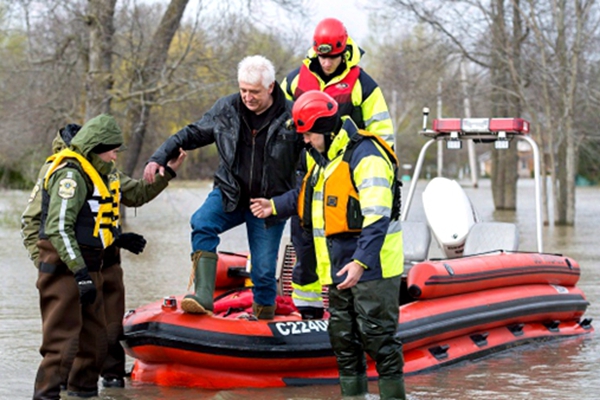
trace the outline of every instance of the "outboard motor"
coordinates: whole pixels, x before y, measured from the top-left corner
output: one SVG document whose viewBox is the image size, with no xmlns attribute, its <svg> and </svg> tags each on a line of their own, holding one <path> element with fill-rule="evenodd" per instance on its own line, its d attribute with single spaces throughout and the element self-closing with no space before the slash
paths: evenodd
<svg viewBox="0 0 600 400">
<path fill-rule="evenodd" d="M 436 177 L 429 182 L 422 195 L 424 211 L 428 224 L 446 258 L 457 258 L 463 255 L 466 238 L 471 228 L 479 219 L 476 211 L 463 189 L 456 181 L 441 177 Z"/>
</svg>

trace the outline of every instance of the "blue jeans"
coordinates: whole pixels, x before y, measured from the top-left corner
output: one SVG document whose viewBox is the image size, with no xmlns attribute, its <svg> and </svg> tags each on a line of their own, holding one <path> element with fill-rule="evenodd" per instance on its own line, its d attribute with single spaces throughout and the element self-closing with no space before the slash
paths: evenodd
<svg viewBox="0 0 600 400">
<path fill-rule="evenodd" d="M 252 264 L 251 277 L 253 284 L 254 303 L 265 306 L 274 305 L 277 289 L 275 276 L 280 242 L 285 225 L 284 220 L 266 228 L 265 220 L 255 217 L 248 208 L 227 212 L 223 211 L 222 195 L 219 188 L 215 188 L 208 196 L 203 205 L 192 215 L 190 222 L 192 230 L 191 237 L 193 253 L 199 250 L 216 253 L 220 240 L 219 235 L 245 222 Z"/>
</svg>

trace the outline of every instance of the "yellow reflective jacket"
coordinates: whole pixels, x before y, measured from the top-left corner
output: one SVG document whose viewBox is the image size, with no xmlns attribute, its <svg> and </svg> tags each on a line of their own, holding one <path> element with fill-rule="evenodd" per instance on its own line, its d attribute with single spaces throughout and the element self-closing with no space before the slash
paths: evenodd
<svg viewBox="0 0 600 400">
<path fill-rule="evenodd" d="M 346 115 L 351 117 L 360 129 L 364 129 L 382 137 L 390 146 L 394 147 L 394 129 L 386 101 L 380 88 L 370 75 L 358 66 L 363 52 L 352 39 L 348 38 L 346 50 L 343 55 L 346 68 L 338 75 L 326 82 L 315 72 L 316 66 L 319 62 L 316 52 L 311 48 L 301 66 L 288 74 L 280 84 L 288 100 L 295 100 L 303 93 L 309 90 L 321 90 L 332 96 L 339 103 L 341 116 Z"/>
<path fill-rule="evenodd" d="M 345 278 L 336 276 L 337 272 L 354 259 L 365 268 L 361 281 L 387 278 L 400 275 L 403 270 L 402 231 L 400 221 L 391 219 L 394 201 L 393 188 L 397 161 L 382 145 L 379 141 L 360 135 L 356 126 L 350 119 L 346 119 L 341 130 L 335 137 L 327 153 L 328 163 L 324 166 L 315 164 L 305 179 L 305 183 L 294 202 L 300 208 L 301 203 L 310 208 L 312 231 L 317 261 L 317 270 L 321 284 L 326 285 L 340 282 Z M 288 213 L 291 201 L 289 195 L 272 199 L 279 216 Z M 351 143 L 356 134 L 362 136 L 356 143 Z M 344 156 L 352 144 L 352 155 Z"/>
</svg>

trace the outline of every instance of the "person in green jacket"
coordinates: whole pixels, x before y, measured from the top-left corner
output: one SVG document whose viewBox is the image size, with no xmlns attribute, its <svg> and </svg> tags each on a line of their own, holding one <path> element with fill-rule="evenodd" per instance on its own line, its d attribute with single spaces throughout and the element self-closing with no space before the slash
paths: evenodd
<svg viewBox="0 0 600 400">
<path fill-rule="evenodd" d="M 37 269 L 37 264 L 39 252 L 37 245 L 41 216 L 41 198 L 40 191 L 43 184 L 44 177 L 50 164 L 45 163 L 40 170 L 35 184 L 30 195 L 27 206 L 21 217 L 21 234 L 23 241 L 25 247 L 31 260 L 32 260 Z M 52 153 L 55 154 L 68 147 L 81 126 L 76 124 L 69 124 L 58 131 L 52 143 Z"/>
<path fill-rule="evenodd" d="M 154 185 L 128 178 L 115 169 L 114 162 L 123 141 L 121 130 L 111 116 L 101 115 L 88 121 L 71 141 L 71 145 L 50 157 L 42 169 L 45 173 L 32 192 L 29 205 L 22 219 L 24 242 L 39 270 L 37 285 L 39 291 L 43 326 L 43 340 L 40 352 L 43 357 L 36 378 L 33 399 L 60 399 L 60 385 L 68 382 L 69 394 L 80 397 L 97 396 L 97 381 L 107 351 L 107 316 L 105 312 L 103 291 L 106 291 L 103 268 L 112 269 L 116 264 L 121 273 L 111 274 L 122 285 L 122 270 L 114 256 L 120 247 L 140 252 L 145 242 L 140 235 L 132 236 L 120 232 L 119 205 L 138 206 L 148 202 L 164 189 L 185 157 L 185 152 L 169 164 L 168 176 L 159 178 Z M 30 250 L 36 224 L 39 225 L 37 252 Z M 113 266 L 107 266 L 111 248 Z M 121 326 L 122 311 L 117 318 Z M 61 145 L 57 139 L 54 149 Z"/>
<path fill-rule="evenodd" d="M 135 233 L 121 233 L 116 241 L 105 250 L 102 271 L 104 304 L 108 338 L 108 352 L 102 368 L 103 387 L 125 387 L 125 353 L 119 341 L 123 333 L 122 318 L 125 312 L 125 289 L 123 281 L 123 270 L 121 266 L 120 249 L 125 249 L 135 254 L 142 252 L 146 243 L 144 237 Z M 40 191 L 50 163 L 44 163 L 38 174 L 38 178 L 29 198 L 28 204 L 21 218 L 21 232 L 24 245 L 34 265 L 38 268 L 38 250 L 37 245 L 41 216 L 41 198 Z M 165 177 L 159 177 L 153 185 L 147 185 L 147 189 L 140 191 L 136 189 L 140 184 L 145 185 L 144 181 L 135 180 L 119 171 L 119 175 L 121 183 L 121 192 L 125 193 L 126 202 L 132 206 L 138 206 L 151 200 L 167 187 L 167 181 L 175 177 L 175 172 L 183 161 L 183 157 L 169 161 L 169 169 Z M 52 143 L 53 155 L 69 146 L 73 138 L 82 127 L 76 124 L 69 124 L 60 129 Z M 63 386 L 67 387 L 64 381 Z"/>
</svg>

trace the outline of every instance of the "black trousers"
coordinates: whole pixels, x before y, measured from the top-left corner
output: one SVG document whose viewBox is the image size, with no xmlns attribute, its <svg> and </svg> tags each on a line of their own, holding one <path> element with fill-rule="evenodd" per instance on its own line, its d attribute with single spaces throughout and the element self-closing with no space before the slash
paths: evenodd
<svg viewBox="0 0 600 400">
<path fill-rule="evenodd" d="M 366 352 L 376 363 L 376 368 L 380 377 L 387 377 L 396 378 L 402 376 L 403 364 L 402 344 L 395 334 L 397 330 L 399 318 L 399 292 L 401 276 L 391 278 L 362 282 L 349 289 L 337 290 L 333 284 L 329 288 L 329 307 L 330 315 L 328 331 L 332 347 L 337 360 L 340 376 L 353 376 L 364 375 L 366 371 Z"/>
</svg>

